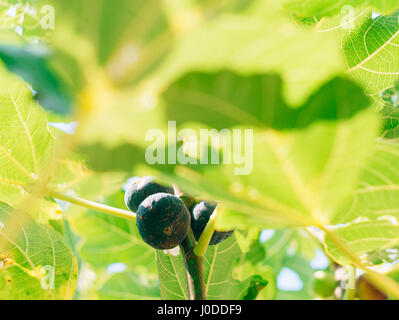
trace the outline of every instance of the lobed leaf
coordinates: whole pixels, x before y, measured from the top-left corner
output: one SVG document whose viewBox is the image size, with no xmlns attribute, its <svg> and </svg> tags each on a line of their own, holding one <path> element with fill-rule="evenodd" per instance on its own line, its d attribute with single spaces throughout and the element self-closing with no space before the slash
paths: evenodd
<svg viewBox="0 0 399 320">
<path fill-rule="evenodd" d="M 367 221 L 350 224 L 346 226 L 340 227 L 332 231 L 337 236 L 342 240 L 343 245 L 355 255 L 362 258 L 367 261 L 367 256 L 364 255 L 373 251 L 391 247 L 391 245 L 397 245 L 399 238 L 399 227 L 393 224 L 389 221 L 385 221 Z M 325 240 L 326 249 L 330 256 L 341 265 L 347 265 L 351 263 L 351 259 L 347 255 L 328 235 Z"/>
<path fill-rule="evenodd" d="M 44 170 L 48 170 L 48 165 L 52 159 L 54 152 L 55 138 L 52 131 L 49 127 L 45 113 L 33 99 L 31 92 L 25 84 L 13 77 L 3 71 L 4 78 L 3 81 L 8 83 L 7 87 L 8 91 L 3 88 L 0 93 L 0 112 L 2 119 L 2 124 L 0 128 L 0 160 L 2 164 L 0 168 L 0 201 L 7 203 L 12 206 L 15 205 L 30 196 L 30 189 L 38 180 L 42 175 Z M 42 199 L 32 202 L 32 212 L 39 215 L 38 218 L 44 221 L 49 218 L 58 219 L 60 216 L 60 210 L 54 201 L 46 199 Z"/>
<path fill-rule="evenodd" d="M 364 165 L 357 188 L 348 204 L 333 220 L 333 224 L 341 224 L 355 221 L 357 219 L 366 219 L 375 220 L 383 218 L 390 218 L 398 219 L 399 215 L 399 203 L 398 199 L 399 187 L 399 173 L 396 168 L 399 157 L 399 145 L 391 142 L 382 140 L 377 143 L 375 151 Z"/>
<path fill-rule="evenodd" d="M 354 78 L 359 80 L 365 88 L 367 93 L 374 96 L 380 103 L 384 103 L 380 99 L 380 94 L 389 88 L 393 87 L 399 76 L 399 74 L 396 68 L 399 62 L 399 23 L 398 25 L 399 12 L 396 12 L 389 16 L 380 16 L 374 19 L 367 14 L 364 19 L 358 19 L 355 30 L 348 33 L 343 39 L 343 49 L 348 64 L 349 72 Z"/>
<path fill-rule="evenodd" d="M 204 275 L 205 291 L 208 300 L 234 300 L 243 299 L 251 283 L 251 277 L 242 282 L 233 279 L 232 274 L 235 260 L 237 259 L 241 252 L 237 244 L 234 236 L 215 246 L 209 246 L 204 258 L 203 271 Z M 174 255 L 174 253 L 166 252 L 157 250 L 158 275 L 160 280 L 161 295 L 163 299 L 180 300 L 189 298 L 188 288 L 185 267 L 181 255 Z"/>
<path fill-rule="evenodd" d="M 69 248 L 64 242 L 60 234 L 48 227 L 37 223 L 27 214 L 21 211 L 16 211 L 4 203 L 0 203 L 0 295 L 1 299 L 72 299 L 77 280 L 77 265 L 76 260 Z"/>
<path fill-rule="evenodd" d="M 184 81 L 179 81 L 165 92 L 165 99 L 170 118 L 175 115 L 180 125 L 197 121 L 208 127 L 220 128 L 237 127 L 241 129 L 254 128 L 253 145 L 234 152 L 249 152 L 253 159 L 247 158 L 253 165 L 245 174 L 239 175 L 233 164 L 223 164 L 221 159 L 219 165 L 189 164 L 184 167 L 177 165 L 171 173 L 160 165 L 157 169 L 163 170 L 163 175 L 172 177 L 185 191 L 219 199 L 227 208 L 217 222 L 218 228 L 227 229 L 250 224 L 267 228 L 288 225 L 301 225 L 328 224 L 346 202 L 355 188 L 360 170 L 358 164 L 366 160 L 372 149 L 377 134 L 378 120 L 371 110 L 367 109 L 368 101 L 357 86 L 344 79 L 335 79 L 327 83 L 299 109 L 292 109 L 286 106 L 280 96 L 276 78 L 264 76 L 241 77 L 227 72 L 215 74 L 194 74 L 186 76 Z M 231 146 L 222 145 L 221 151 L 231 152 Z"/>
</svg>

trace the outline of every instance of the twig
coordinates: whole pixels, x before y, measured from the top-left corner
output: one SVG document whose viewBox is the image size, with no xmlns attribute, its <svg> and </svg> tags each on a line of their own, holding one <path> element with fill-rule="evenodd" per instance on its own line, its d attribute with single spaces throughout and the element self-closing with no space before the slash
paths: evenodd
<svg viewBox="0 0 399 320">
<path fill-rule="evenodd" d="M 125 210 L 106 205 L 98 203 L 77 197 L 63 194 L 53 191 L 49 191 L 49 195 L 60 200 L 62 200 L 85 207 L 91 209 L 101 212 L 124 218 L 131 220 L 136 220 L 136 214 L 130 211 Z"/>
<path fill-rule="evenodd" d="M 189 290 L 190 300 L 206 300 L 204 281 L 203 272 L 203 257 L 194 254 L 195 243 L 194 236 L 190 227 L 188 235 L 183 241 L 180 245 L 180 247 L 183 257 L 186 269 Z"/>
</svg>

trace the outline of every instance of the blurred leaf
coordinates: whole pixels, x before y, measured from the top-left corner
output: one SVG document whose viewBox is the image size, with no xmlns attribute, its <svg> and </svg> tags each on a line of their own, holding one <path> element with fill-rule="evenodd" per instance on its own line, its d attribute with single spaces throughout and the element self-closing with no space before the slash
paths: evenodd
<svg viewBox="0 0 399 320">
<path fill-rule="evenodd" d="M 49 6 L 49 0 L 8 0 L 0 3 L 0 24 L 2 40 L 16 39 L 17 38 L 22 42 L 35 44 L 43 42 L 49 38 L 53 27 L 50 16 L 53 12 Z"/>
<path fill-rule="evenodd" d="M 136 165 L 142 162 L 145 158 L 145 150 L 136 145 L 126 144 L 115 147 L 108 147 L 102 144 L 94 144 L 90 145 L 81 145 L 79 149 L 80 154 L 87 158 L 87 165 L 92 169 L 98 172 L 117 171 L 131 173 Z"/>
<path fill-rule="evenodd" d="M 329 271 L 316 271 L 313 276 L 312 285 L 313 292 L 316 296 L 317 298 L 322 299 L 328 299 L 334 297 L 334 293 L 337 288 L 339 285 L 338 281 L 335 278 L 334 272 L 332 272 L 328 270 Z"/>
<path fill-rule="evenodd" d="M 69 95 L 60 80 L 49 65 L 48 61 L 50 53 L 43 47 L 17 47 L 6 45 L 0 45 L 0 57 L 3 61 L 9 70 L 17 74 L 30 84 L 35 92 L 34 98 L 45 108 L 63 114 L 69 113 L 71 108 L 71 104 Z"/>
<path fill-rule="evenodd" d="M 392 13 L 394 10 L 399 8 L 399 0 L 315 0 L 307 2 L 304 2 L 300 0 L 284 0 L 284 6 L 285 8 L 296 15 L 302 17 L 314 17 L 318 20 L 324 17 L 332 16 L 341 13 L 345 7 L 371 7 L 381 13 Z"/>
<path fill-rule="evenodd" d="M 124 0 L 116 2 L 109 0 L 88 0 L 84 2 L 77 0 L 58 0 L 53 2 L 57 11 L 62 12 L 58 22 L 63 28 L 67 28 L 89 41 L 96 54 L 98 64 L 104 67 L 111 80 L 120 83 L 129 83 L 138 81 L 154 68 L 157 63 L 164 58 L 172 42 L 173 36 L 172 32 L 169 28 L 167 20 L 163 11 L 163 2 L 159 0 L 140 1 Z M 60 28 L 59 33 L 57 29 L 54 37 L 58 37 L 57 42 L 67 41 L 65 30 Z M 63 46 L 70 45 L 65 42 Z"/>
<path fill-rule="evenodd" d="M 255 300 L 263 290 L 268 284 L 268 281 L 263 278 L 263 277 L 256 275 L 251 278 L 251 280 L 248 290 L 247 288 L 247 293 L 243 296 L 242 300 Z M 269 273 L 265 274 L 269 276 Z"/>
<path fill-rule="evenodd" d="M 282 230 L 274 230 L 273 236 L 265 242 L 263 244 L 267 253 L 267 256 L 263 263 L 272 267 L 273 271 L 277 274 L 279 273 L 281 269 L 284 265 L 284 259 L 287 254 L 288 249 L 291 247 L 291 243 L 296 240 L 295 239 L 297 235 L 294 229 L 286 229 Z"/>
<path fill-rule="evenodd" d="M 344 70 L 344 63 L 333 38 L 328 34 L 316 34 L 310 30 L 301 29 L 291 20 L 274 0 L 258 1 L 243 14 L 227 14 L 210 21 L 202 21 L 182 34 L 178 47 L 162 65 L 159 71 L 151 80 L 153 86 L 163 88 L 187 71 L 200 70 L 211 72 L 227 69 L 246 75 L 269 72 L 279 74 L 284 81 L 283 92 L 284 99 L 291 105 L 300 106 L 319 85 Z"/>
<path fill-rule="evenodd" d="M 237 13 L 245 12 L 248 8 L 256 2 L 256 0 L 249 0 L 245 1 L 237 0 L 221 0 L 216 2 L 212 0 L 195 0 L 195 2 L 203 11 L 203 13 L 206 17 L 211 18 L 217 17 L 220 14 L 224 14 L 232 12 Z"/>
<path fill-rule="evenodd" d="M 160 299 L 159 282 L 154 279 L 149 279 L 130 270 L 127 270 L 123 272 L 109 275 L 107 280 L 103 283 L 101 287 L 97 289 L 98 298 L 108 300 L 156 300 Z"/>
<path fill-rule="evenodd" d="M 97 97 L 94 111 L 83 131 L 82 144 L 88 145 L 100 143 L 114 147 L 126 143 L 143 144 L 145 133 L 154 128 L 165 128 L 162 105 L 157 103 L 159 94 L 165 90 L 172 82 L 188 71 L 195 70 L 215 72 L 225 68 L 247 76 L 255 73 L 266 72 L 280 74 L 282 79 L 282 95 L 289 105 L 299 106 L 325 81 L 344 71 L 344 62 L 333 37 L 301 29 L 272 1 L 265 1 L 265 5 L 257 3 L 244 12 L 232 14 L 222 14 L 214 19 L 208 20 L 200 15 L 197 20 L 196 9 L 191 9 L 169 17 L 174 28 L 179 30 L 174 43 L 170 38 L 164 41 L 172 48 L 169 55 L 159 64 L 148 59 L 149 64 L 152 63 L 152 69 L 141 78 L 138 74 L 147 67 L 147 58 L 134 60 L 135 54 L 129 36 L 135 44 L 136 35 L 141 40 L 140 28 L 130 32 L 126 39 L 118 36 L 117 30 L 129 11 L 125 9 L 120 19 L 105 19 L 106 1 L 102 1 L 91 10 L 81 7 L 80 1 L 76 8 L 67 1 L 65 5 L 65 24 L 71 19 L 76 22 L 72 28 L 85 31 L 68 37 L 62 33 L 72 27 L 58 28 L 59 33 L 54 40 L 60 50 L 73 41 L 81 49 L 82 69 L 88 69 L 89 83 L 95 87 L 93 94 Z M 113 37 L 112 41 L 121 38 L 121 48 L 127 46 L 126 60 L 127 66 L 116 56 L 106 63 L 105 72 L 95 63 L 96 55 L 101 48 L 97 47 L 99 37 Z M 100 86 L 95 88 L 96 81 L 126 81 L 121 78 L 132 79 L 133 86 L 127 87 L 128 94 L 118 94 L 109 99 L 97 98 L 107 90 Z M 119 6 L 114 6 L 106 13 L 111 17 L 119 10 L 124 10 L 124 2 Z M 162 48 L 153 49 L 150 44 L 149 49 L 154 55 L 162 55 Z M 185 27 L 185 23 L 191 19 L 194 14 L 193 27 Z M 157 10 L 153 10 L 152 14 L 146 14 L 149 21 L 157 15 Z M 132 14 L 129 21 L 136 23 L 136 15 Z M 82 37 L 86 37 L 92 41 L 80 41 Z M 148 7 L 152 6 L 155 1 L 148 1 Z M 91 12 L 88 18 L 84 18 L 87 11 Z M 130 63 L 134 74 L 129 74 Z M 136 4 L 128 2 L 134 8 Z M 108 30 L 105 36 L 102 30 Z M 90 54 L 93 49 L 96 54 Z"/>
<path fill-rule="evenodd" d="M 82 159 L 78 158 L 72 160 L 70 159 L 65 160 L 50 183 L 50 185 L 55 191 L 66 193 L 72 193 L 84 198 L 96 201 L 103 198 L 120 191 L 127 178 L 126 173 L 110 172 L 102 173 L 88 169 Z"/>
<path fill-rule="evenodd" d="M 129 220 L 90 210 L 80 210 L 71 208 L 67 214 L 71 225 L 74 232 L 82 238 L 82 242 L 79 245 L 79 250 L 80 256 L 94 268 L 104 268 L 113 263 L 123 263 L 133 270 L 142 272 L 155 273 L 155 256 L 154 249 L 149 246 L 143 241 L 138 233 L 135 222 Z M 124 208 L 123 192 L 121 191 L 113 196 L 106 199 L 106 203 L 115 207 Z"/>
<path fill-rule="evenodd" d="M 0 234 L 0 264 L 1 268 L 0 275 L 0 299 L 71 299 L 76 286 L 77 274 L 77 265 L 75 257 L 63 241 L 61 235 L 46 226 L 38 224 L 28 215 L 20 211 L 16 211 L 5 204 L 0 204 L 0 217 L 1 221 Z"/>
<path fill-rule="evenodd" d="M 175 121 L 179 124 L 189 121 L 197 121 L 205 124 L 212 128 L 221 129 L 240 125 L 267 128 L 273 128 L 279 130 L 285 129 L 304 128 L 316 121 L 346 119 L 350 118 L 369 105 L 369 101 L 363 95 L 361 89 L 345 79 L 337 78 L 329 82 L 322 87 L 300 108 L 294 109 L 287 106 L 282 97 L 282 81 L 277 75 L 263 75 L 241 76 L 228 71 L 224 71 L 217 73 L 191 73 L 181 78 L 171 85 L 163 95 L 166 105 L 167 120 Z"/>
<path fill-rule="evenodd" d="M 79 143 L 80 142 L 84 149 L 90 148 L 89 153 L 93 152 L 94 155 L 99 152 L 104 152 L 104 149 L 117 149 L 123 143 L 132 144 L 143 147 L 147 144 L 145 137 L 148 131 L 155 128 L 166 129 L 163 111 L 157 105 L 158 97 L 151 92 L 138 92 L 131 88 L 117 91 L 118 93 L 102 99 L 101 93 L 107 92 L 105 88 L 96 88 L 93 93 L 96 97 L 95 111 L 90 118 L 86 120 L 85 126 L 82 130 Z M 114 162 L 118 160 L 118 165 L 128 158 L 129 154 L 121 159 L 113 159 Z M 95 164 L 101 162 L 101 159 L 95 159 Z M 104 168 L 105 161 L 101 165 Z M 97 146 L 99 150 L 94 150 Z M 129 152 L 133 150 L 125 150 Z"/>
<path fill-rule="evenodd" d="M 240 163 L 240 168 L 246 164 L 248 170 L 240 176 L 237 170 L 238 164 L 216 165 L 193 164 L 184 166 L 176 165 L 173 174 L 163 171 L 162 175 L 167 177 L 187 192 L 195 195 L 199 194 L 222 201 L 226 209 L 218 216 L 217 227 L 223 229 L 252 225 L 267 228 L 286 225 L 305 226 L 317 224 L 328 224 L 346 203 L 356 185 L 360 171 L 359 164 L 367 158 L 371 152 L 377 133 L 378 120 L 371 109 L 365 109 L 368 101 L 357 87 L 345 80 L 339 79 L 332 80 L 315 93 L 303 107 L 295 110 L 287 108 L 282 104 L 273 104 L 276 100 L 270 94 L 263 98 L 249 90 L 257 84 L 247 85 L 244 81 L 235 83 L 232 76 L 222 77 L 217 74 L 212 77 L 204 79 L 194 77 L 195 81 L 183 82 L 192 90 L 187 94 L 183 94 L 181 90 L 173 95 L 174 99 L 168 101 L 169 108 L 176 111 L 175 115 L 180 121 L 179 126 L 189 121 L 202 121 L 205 125 L 221 128 L 240 124 L 241 133 L 249 127 L 259 126 L 265 129 L 270 126 L 276 129 L 292 129 L 279 132 L 274 130 L 254 130 L 253 146 L 241 147 L 241 154 L 246 157 L 248 163 Z M 219 155 L 231 152 L 231 146 L 225 144 Z M 223 90 L 218 90 L 218 84 L 223 83 Z M 235 150 L 233 156 L 237 156 L 240 150 Z M 227 79 L 226 83 L 217 81 L 221 79 Z M 236 94 L 241 94 L 240 98 L 234 98 Z M 244 88 L 242 94 L 238 88 Z M 207 99 L 202 101 L 204 95 Z"/>
<path fill-rule="evenodd" d="M 77 260 L 78 265 L 79 269 L 82 262 L 78 251 L 78 243 L 80 242 L 81 238 L 75 234 L 73 233 L 72 229 L 68 220 L 64 215 L 63 218 L 63 229 L 64 241 L 68 246 L 71 250 L 75 256 Z"/>
<path fill-rule="evenodd" d="M 237 260 L 236 265 L 233 271 L 233 278 L 242 281 L 251 276 L 251 283 L 246 294 L 243 298 L 245 300 L 272 300 L 276 291 L 275 279 L 273 270 L 270 266 L 266 266 L 262 264 L 266 259 L 265 247 L 256 239 L 251 245 L 249 249 L 246 253 L 242 252 L 241 257 Z M 240 234 L 236 231 L 236 236 Z"/>
<path fill-rule="evenodd" d="M 260 299 L 265 295 L 264 299 L 274 299 L 293 300 L 313 299 L 312 282 L 314 270 L 309 262 L 314 258 L 316 249 L 320 247 L 320 243 L 301 230 L 286 229 L 274 230 L 272 237 L 263 243 L 267 254 L 266 258 L 260 266 L 264 268 L 267 267 L 272 271 L 271 279 L 267 278 L 272 286 L 274 281 L 274 291 L 269 293 L 269 285 L 260 292 Z M 277 288 L 277 277 L 285 266 L 296 272 L 303 284 L 302 288 L 296 291 L 284 291 Z"/>
<path fill-rule="evenodd" d="M 258 240 L 251 245 L 248 252 L 244 255 L 243 259 L 254 265 L 265 260 L 266 256 L 266 251 L 264 247 L 259 242 Z"/>
<path fill-rule="evenodd" d="M 303 286 L 299 290 L 291 291 L 279 289 L 276 294 L 276 300 L 308 300 L 313 299 L 312 284 L 312 280 L 314 271 L 311 267 L 308 261 L 298 254 L 293 256 L 287 255 L 284 260 L 284 267 L 292 270 L 296 272 L 303 284 Z"/>
</svg>

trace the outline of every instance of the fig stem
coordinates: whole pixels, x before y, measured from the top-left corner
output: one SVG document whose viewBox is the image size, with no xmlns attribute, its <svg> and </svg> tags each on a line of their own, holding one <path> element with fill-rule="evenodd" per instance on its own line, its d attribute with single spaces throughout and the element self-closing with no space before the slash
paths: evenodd
<svg viewBox="0 0 399 320">
<path fill-rule="evenodd" d="M 180 245 L 180 247 L 183 257 L 184 263 L 186 268 L 186 272 L 188 284 L 190 300 L 206 300 L 206 296 L 204 283 L 203 268 L 203 257 L 199 257 L 194 254 L 195 242 L 194 236 L 191 227 L 187 236 Z"/>
<path fill-rule="evenodd" d="M 345 291 L 344 300 L 354 300 L 356 295 L 355 287 L 356 285 L 356 267 L 351 265 L 347 266 L 348 277 L 346 290 Z"/>
<path fill-rule="evenodd" d="M 221 211 L 219 205 L 219 203 L 217 206 L 210 217 L 198 241 L 196 246 L 194 249 L 194 254 L 199 257 L 203 257 L 205 254 L 211 239 L 216 229 L 215 228 L 215 221 L 217 214 Z"/>
<path fill-rule="evenodd" d="M 130 211 L 125 210 L 106 205 L 98 203 L 88 200 L 73 196 L 66 195 L 55 191 L 49 191 L 48 193 L 50 196 L 60 200 L 62 200 L 78 205 L 101 212 L 131 220 L 136 220 L 136 214 Z"/>
</svg>

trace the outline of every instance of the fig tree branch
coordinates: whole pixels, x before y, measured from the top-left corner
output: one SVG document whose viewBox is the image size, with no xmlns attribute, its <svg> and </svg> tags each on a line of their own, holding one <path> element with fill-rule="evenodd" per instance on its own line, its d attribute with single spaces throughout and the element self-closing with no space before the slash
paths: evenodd
<svg viewBox="0 0 399 320">
<path fill-rule="evenodd" d="M 49 191 L 49 195 L 57 199 L 69 202 L 73 204 L 79 205 L 93 210 L 101 212 L 131 220 L 136 220 L 136 214 L 130 211 L 125 210 L 106 205 L 95 202 L 77 197 L 73 196 L 66 195 L 55 191 Z"/>
<path fill-rule="evenodd" d="M 184 262 L 186 269 L 187 278 L 188 282 L 189 294 L 191 300 L 206 300 L 203 271 L 203 257 L 194 254 L 195 242 L 194 236 L 190 227 L 189 232 L 187 236 L 180 245 L 180 247 L 183 257 Z"/>
</svg>

